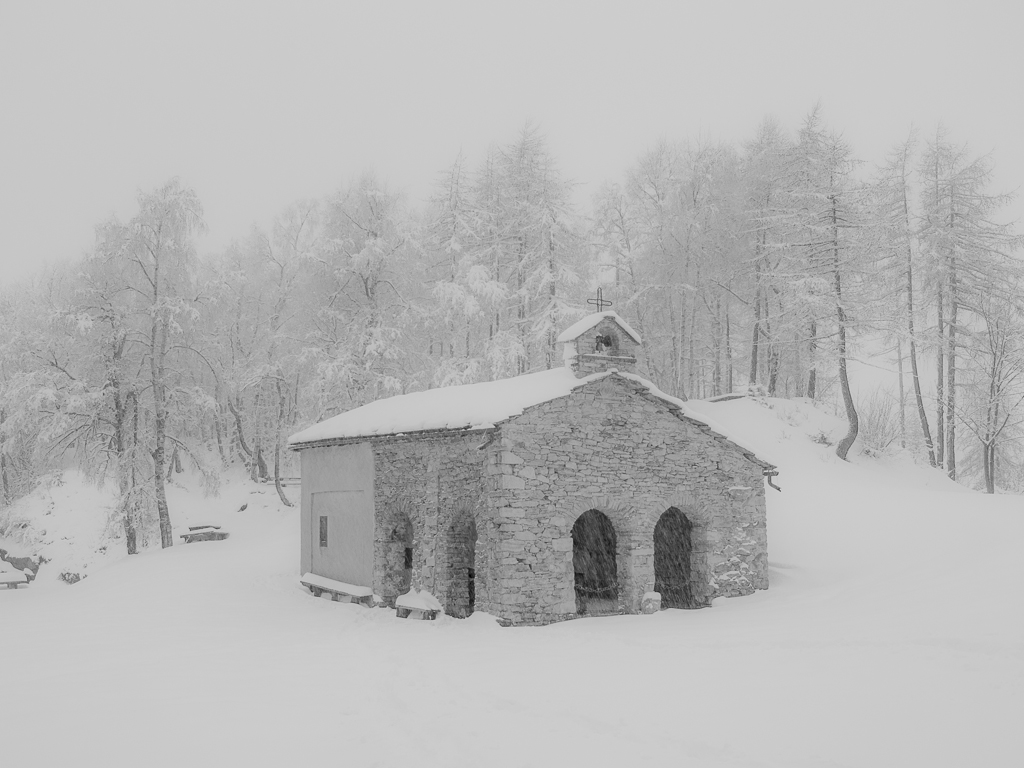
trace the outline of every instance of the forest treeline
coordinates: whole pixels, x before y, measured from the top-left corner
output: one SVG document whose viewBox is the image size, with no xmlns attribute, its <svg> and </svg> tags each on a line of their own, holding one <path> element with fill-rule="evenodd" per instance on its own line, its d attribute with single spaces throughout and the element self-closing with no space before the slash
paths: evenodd
<svg viewBox="0 0 1024 768">
<path fill-rule="evenodd" d="M 198 259 L 195 242 L 204 227 L 201 200 L 177 179 L 140 195 L 134 218 L 101 223 L 89 255 L 2 295 L 3 337 L 0 341 L 0 502 L 9 504 L 50 472 L 73 463 L 120 490 L 111 525 L 123 530 L 129 553 L 154 542 L 172 543 L 164 485 L 188 463 L 215 485 L 225 466 L 242 463 L 254 478 L 276 483 L 297 471 L 284 442 L 296 429 L 385 395 L 505 377 L 563 364 L 554 337 L 583 313 L 597 285 L 642 336 L 651 376 L 663 390 L 682 398 L 704 398 L 735 391 L 833 402 L 850 427 L 835 448 L 844 459 L 858 435 L 868 450 L 901 447 L 973 487 L 1023 490 L 1024 317 L 1020 295 L 1022 238 L 998 217 L 1010 196 L 991 189 L 992 159 L 974 155 L 940 128 L 926 136 L 910 135 L 875 169 L 858 164 L 849 145 L 813 111 L 795 132 L 766 120 L 742 146 L 710 141 L 659 144 L 639 158 L 620 181 L 604 185 L 582 211 L 543 136 L 531 126 L 480 158 L 459 158 L 438 177 L 430 203 L 415 210 L 370 174 L 321 199 L 300 200 L 220 253 Z M 855 400 L 849 365 L 866 347 L 892 360 L 899 387 Z"/>
</svg>

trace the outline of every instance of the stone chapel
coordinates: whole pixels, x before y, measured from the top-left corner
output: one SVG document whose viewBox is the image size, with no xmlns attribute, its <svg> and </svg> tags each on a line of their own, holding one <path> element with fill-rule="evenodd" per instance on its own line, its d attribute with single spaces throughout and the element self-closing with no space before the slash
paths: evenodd
<svg viewBox="0 0 1024 768">
<path fill-rule="evenodd" d="M 442 388 L 383 399 L 331 418 L 291 436 L 289 443 L 301 455 L 301 572 L 367 588 L 389 605 L 414 588 L 434 595 L 448 615 L 461 617 L 483 610 L 508 624 L 535 625 L 584 616 L 640 612 L 642 604 L 671 608 L 705 608 L 715 597 L 743 595 L 768 586 L 764 476 L 774 468 L 691 412 L 684 402 L 663 393 L 646 378 L 640 336 L 613 311 L 588 315 L 558 336 L 564 348 L 564 367 L 492 382 Z"/>
</svg>

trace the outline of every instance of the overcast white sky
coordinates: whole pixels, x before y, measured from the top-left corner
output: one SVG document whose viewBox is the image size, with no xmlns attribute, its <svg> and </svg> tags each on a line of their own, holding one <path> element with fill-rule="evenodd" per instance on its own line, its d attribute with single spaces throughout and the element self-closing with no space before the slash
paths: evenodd
<svg viewBox="0 0 1024 768">
<path fill-rule="evenodd" d="M 510 141 L 528 119 L 539 125 L 566 176 L 579 181 L 583 200 L 604 180 L 614 179 L 659 138 L 745 139 L 769 113 L 793 130 L 817 99 L 829 124 L 843 132 L 861 158 L 874 162 L 915 125 L 927 134 L 940 119 L 977 153 L 994 152 L 1000 190 L 1024 185 L 1024 10 L 1019 2 L 709 2 L 694 10 L 685 3 L 434 2 L 55 3 L 0 0 L 0 281 L 26 276 L 46 261 L 77 256 L 92 246 L 94 226 L 112 214 L 131 217 L 137 190 L 153 188 L 175 175 L 197 190 L 204 204 L 209 231 L 200 248 L 205 251 L 222 247 L 298 198 L 325 194 L 370 168 L 417 203 L 461 150 L 475 162 L 489 144 Z M 1017 202 L 1011 216 L 1024 219 L 1024 203 Z"/>
</svg>

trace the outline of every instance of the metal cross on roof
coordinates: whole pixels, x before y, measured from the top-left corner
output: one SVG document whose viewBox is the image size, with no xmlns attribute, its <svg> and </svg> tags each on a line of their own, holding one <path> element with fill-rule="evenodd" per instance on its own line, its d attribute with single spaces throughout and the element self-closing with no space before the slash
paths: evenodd
<svg viewBox="0 0 1024 768">
<path fill-rule="evenodd" d="M 612 306 L 612 302 L 603 299 L 603 290 L 600 288 L 597 289 L 597 299 L 588 299 L 586 303 L 596 306 L 598 312 L 602 312 L 604 308 Z"/>
</svg>

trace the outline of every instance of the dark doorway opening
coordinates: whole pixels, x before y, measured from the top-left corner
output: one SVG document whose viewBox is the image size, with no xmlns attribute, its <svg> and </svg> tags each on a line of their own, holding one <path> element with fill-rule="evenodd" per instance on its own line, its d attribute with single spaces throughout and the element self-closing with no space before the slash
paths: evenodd
<svg viewBox="0 0 1024 768">
<path fill-rule="evenodd" d="M 471 516 L 467 513 L 457 515 L 449 529 L 447 539 L 448 561 L 448 585 L 445 610 L 448 615 L 463 618 L 472 614 L 475 608 L 476 592 L 476 561 L 477 529 Z"/>
<path fill-rule="evenodd" d="M 581 615 L 597 615 L 618 612 L 618 588 L 616 554 L 617 540 L 616 533 L 610 519 L 600 511 L 592 509 L 580 516 L 572 527 L 574 580 L 577 612 Z"/>
<path fill-rule="evenodd" d="M 672 506 L 659 518 L 654 531 L 655 590 L 661 594 L 661 608 L 695 608 L 700 607 L 694 596 L 691 562 L 692 548 L 692 524 L 683 512 Z"/>
<path fill-rule="evenodd" d="M 400 513 L 393 518 L 394 522 L 388 533 L 386 544 L 386 562 L 387 566 L 382 587 L 383 591 L 382 595 L 389 604 L 393 604 L 395 598 L 410 591 L 414 561 L 414 530 L 411 521 L 407 515 Z"/>
</svg>

